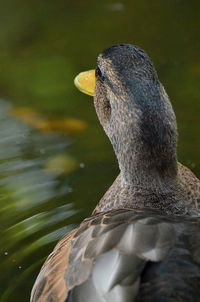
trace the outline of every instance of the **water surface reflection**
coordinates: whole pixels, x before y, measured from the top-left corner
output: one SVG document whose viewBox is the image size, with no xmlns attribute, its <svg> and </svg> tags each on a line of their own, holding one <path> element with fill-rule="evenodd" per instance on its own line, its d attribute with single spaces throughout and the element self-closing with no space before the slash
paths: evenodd
<svg viewBox="0 0 200 302">
<path fill-rule="evenodd" d="M 27 125 L 21 122 L 11 114 L 11 106 L 6 102 L 2 100 L 0 102 L 0 193 L 0 228 L 1 232 L 0 241 L 0 288 L 2 292 L 1 301 L 11 301 L 17 286 L 23 287 L 25 291 L 31 288 L 28 284 L 32 278 L 35 268 L 39 266 L 45 257 L 45 253 L 43 254 L 44 247 L 51 243 L 56 241 L 74 227 L 74 224 L 69 221 L 70 217 L 76 214 L 77 210 L 75 210 L 69 198 L 66 201 L 66 196 L 72 192 L 72 188 L 67 184 L 66 179 L 50 173 L 45 167 L 51 157 L 60 154 L 67 154 L 67 148 L 70 144 L 70 140 L 62 137 L 54 133 L 42 133 Z"/>
</svg>

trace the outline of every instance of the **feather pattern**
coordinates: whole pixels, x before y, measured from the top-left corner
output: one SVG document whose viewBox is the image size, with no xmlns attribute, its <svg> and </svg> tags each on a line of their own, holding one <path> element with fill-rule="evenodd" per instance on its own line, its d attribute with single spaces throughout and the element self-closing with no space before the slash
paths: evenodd
<svg viewBox="0 0 200 302">
<path fill-rule="evenodd" d="M 195 297 L 200 294 L 200 288 L 195 292 L 192 282 L 186 283 L 191 278 L 200 282 L 200 245 L 198 240 L 200 232 L 200 218 L 174 217 L 163 216 L 160 212 L 148 210 L 137 210 L 123 209 L 99 214 L 83 221 L 79 228 L 74 230 L 62 239 L 58 244 L 43 266 L 35 284 L 37 290 L 32 293 L 32 302 L 41 301 L 63 301 L 73 302 L 86 301 L 90 302 L 94 301 L 105 302 L 154 301 L 165 292 L 169 297 L 167 301 L 172 301 L 177 292 L 181 293 L 182 301 L 189 301 L 183 298 L 184 288 L 195 293 Z M 161 286 L 162 282 L 166 286 Z"/>
</svg>

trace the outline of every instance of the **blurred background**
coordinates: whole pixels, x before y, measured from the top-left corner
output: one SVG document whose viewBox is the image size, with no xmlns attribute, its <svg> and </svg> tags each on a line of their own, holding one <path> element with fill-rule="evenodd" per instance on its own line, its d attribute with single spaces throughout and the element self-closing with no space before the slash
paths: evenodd
<svg viewBox="0 0 200 302">
<path fill-rule="evenodd" d="M 154 63 L 161 81 L 164 85 L 171 99 L 177 118 L 179 133 L 178 155 L 179 161 L 186 165 L 200 177 L 200 142 L 199 138 L 200 94 L 200 2 L 193 0 L 170 0 L 156 1 L 140 0 L 103 1 L 81 0 L 66 1 L 40 0 L 7 0 L 0 3 L 0 302 L 29 301 L 30 291 L 36 277 L 43 262 L 58 240 L 90 213 L 100 198 L 111 184 L 119 172 L 112 148 L 97 119 L 91 97 L 82 94 L 74 88 L 73 80 L 76 74 L 82 71 L 94 68 L 97 56 L 104 48 L 117 43 L 131 43 L 142 47 L 149 55 Z"/>
</svg>

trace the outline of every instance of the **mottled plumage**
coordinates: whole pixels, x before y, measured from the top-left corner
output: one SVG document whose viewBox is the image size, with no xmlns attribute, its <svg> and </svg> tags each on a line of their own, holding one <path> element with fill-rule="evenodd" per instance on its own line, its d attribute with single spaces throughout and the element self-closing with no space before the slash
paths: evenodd
<svg viewBox="0 0 200 302">
<path fill-rule="evenodd" d="M 84 220 L 81 225 L 61 239 L 47 259 L 43 266 L 32 290 L 31 302 L 143 302 L 179 302 L 188 301 L 195 302 L 199 301 L 200 293 L 200 214 L 199 206 L 200 198 L 200 182 L 190 170 L 177 162 L 176 153 L 176 144 L 177 136 L 175 116 L 167 95 L 158 78 L 150 59 L 140 48 L 130 45 L 123 44 L 113 46 L 107 49 L 100 54 L 97 61 L 94 103 L 99 119 L 112 144 L 119 163 L 120 174 L 94 210 L 92 216 Z"/>
<path fill-rule="evenodd" d="M 184 193 L 187 197 L 187 201 L 185 203 L 186 207 L 190 213 L 195 215 L 199 212 L 200 208 L 200 180 L 191 172 L 192 171 L 180 163 L 178 161 L 178 176 L 180 183 L 180 185 Z M 93 212 L 93 214 L 95 214 L 99 212 L 109 211 L 109 209 L 114 208 L 120 208 L 121 206 L 121 201 L 119 197 L 122 190 L 120 183 L 120 175 L 118 175 L 112 185 L 107 191 L 101 199 L 95 208 Z M 130 205 L 131 207 L 131 202 Z"/>
</svg>

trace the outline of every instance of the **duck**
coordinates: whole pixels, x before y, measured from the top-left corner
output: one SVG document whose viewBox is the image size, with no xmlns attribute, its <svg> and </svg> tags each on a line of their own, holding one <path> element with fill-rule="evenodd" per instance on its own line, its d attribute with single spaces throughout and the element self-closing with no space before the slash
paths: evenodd
<svg viewBox="0 0 200 302">
<path fill-rule="evenodd" d="M 113 147 L 119 165 L 120 173 L 114 182 L 101 199 L 90 216 L 84 220 L 81 224 L 62 238 L 57 244 L 43 265 L 33 287 L 30 302 L 137 302 L 168 302 L 199 301 L 200 289 L 200 182 L 190 170 L 178 162 L 176 153 L 177 139 L 177 131 L 176 118 L 168 96 L 163 86 L 160 82 L 153 64 L 147 54 L 139 47 L 129 44 L 116 44 L 102 51 L 98 57 L 95 72 L 90 70 L 88 79 L 94 84 L 94 89 L 82 86 L 81 78 L 87 76 L 87 72 L 78 76 L 75 81 L 80 90 L 93 96 L 94 104 L 98 118 Z"/>
</svg>

